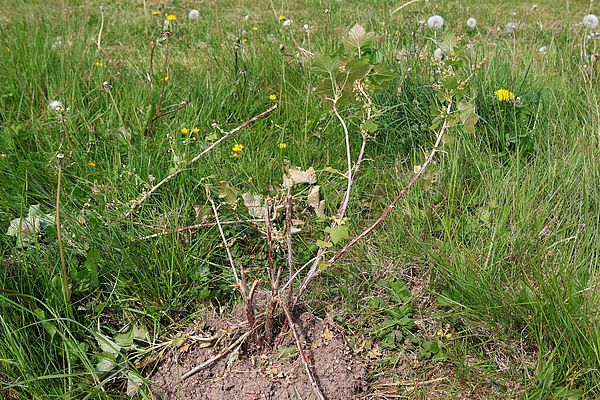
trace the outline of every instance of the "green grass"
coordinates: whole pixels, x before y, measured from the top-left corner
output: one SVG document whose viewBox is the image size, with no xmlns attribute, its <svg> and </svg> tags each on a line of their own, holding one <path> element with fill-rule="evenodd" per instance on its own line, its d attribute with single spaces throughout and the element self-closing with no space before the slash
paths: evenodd
<svg viewBox="0 0 600 400">
<path fill-rule="evenodd" d="M 444 372 L 448 379 L 412 392 L 400 384 L 395 392 L 407 398 L 554 398 L 597 398 L 600 394 L 599 252 L 600 198 L 598 61 L 592 68 L 582 61 L 583 26 L 577 25 L 590 10 L 587 2 L 546 1 L 536 9 L 522 2 L 474 2 L 448 1 L 413 4 L 390 16 L 400 2 L 283 2 L 225 1 L 202 3 L 200 20 L 187 21 L 188 2 L 172 1 L 164 10 L 179 16 L 169 42 L 169 75 L 164 96 L 166 108 L 187 100 L 189 106 L 159 120 L 155 135 L 144 134 L 159 98 L 164 56 L 160 47 L 154 56 L 153 86 L 147 80 L 151 41 L 157 37 L 162 18 L 149 15 L 155 6 L 145 2 L 66 2 L 66 15 L 58 2 L 8 0 L 0 24 L 0 231 L 37 203 L 46 214 L 54 213 L 57 187 L 57 153 L 64 153 L 61 210 L 66 261 L 72 273 L 73 312 L 64 303 L 56 232 L 51 227 L 33 247 L 17 248 L 14 237 L 0 235 L 0 397 L 27 399 L 126 399 L 124 375 L 98 375 L 98 330 L 110 336 L 136 323 L 149 329 L 142 348 L 165 344 L 191 321 L 215 308 L 226 309 L 237 300 L 230 287 L 232 276 L 216 230 L 209 228 L 178 236 L 173 229 L 197 223 L 194 207 L 204 204 L 204 186 L 225 181 L 242 192 L 267 193 L 280 182 L 285 165 L 316 169 L 329 214 L 333 214 L 346 182 L 324 168 L 345 169 L 343 134 L 333 114 L 323 111 L 312 89 L 318 81 L 298 55 L 297 45 L 317 53 L 335 51 L 343 34 L 356 22 L 377 33 L 395 78 L 393 87 L 373 99 L 383 112 L 377 137 L 368 144 L 367 155 L 348 213 L 352 233 L 358 233 L 401 189 L 432 144 L 430 106 L 437 103 L 429 77 L 433 33 L 418 21 L 439 12 L 450 29 L 474 44 L 473 60 L 487 60 L 474 81 L 477 110 L 481 118 L 475 134 L 461 133 L 447 143 L 431 167 L 432 185 L 418 184 L 379 229 L 318 281 L 305 300 L 318 312 L 330 312 L 355 337 L 373 337 L 372 318 L 385 318 L 385 309 L 394 307 L 381 280 L 406 279 L 406 272 L 416 264 L 429 303 L 413 302 L 414 318 L 436 323 L 416 326 L 408 343 L 384 351 L 382 357 L 419 356 L 423 342 L 435 338 L 435 324 L 450 323 L 454 338 L 442 342 L 445 360 L 421 359 L 422 366 L 407 373 L 374 361 L 371 376 L 390 381 L 430 381 L 432 371 Z M 206 147 L 205 137 L 218 132 L 213 123 L 227 130 L 270 106 L 269 95 L 276 93 L 281 110 L 247 128 L 155 193 L 132 218 L 123 217 L 130 202 L 176 167 L 176 159 L 189 159 Z M 237 259 L 250 268 L 263 268 L 265 248 L 252 226 L 238 225 L 226 229 Z M 510 87 L 525 104 L 518 115 L 499 115 L 493 91 Z M 322 226 L 307 227 L 296 245 L 298 263 L 306 261 Z M 89 250 L 98 248 L 97 282 L 84 274 Z M 133 351 L 121 355 L 120 371 L 126 371 L 146 354 Z M 47 104 L 59 98 L 69 110 L 62 125 Z M 513 38 L 501 29 L 515 11 L 520 26 Z M 353 148 L 359 147 L 358 120 L 349 118 Z M 479 20 L 477 31 L 467 33 L 464 21 L 471 14 Z M 282 28 L 276 19 L 281 13 L 294 20 L 291 30 Z M 139 239 L 155 232 L 150 225 L 172 232 L 151 240 Z M 239 160 L 229 156 L 234 143 L 246 146 Z M 102 52 L 95 48 L 104 5 Z M 199 127 L 198 135 L 181 136 L 181 127 Z M 245 211 L 229 209 L 221 218 L 234 219 Z M 598 52 L 598 40 L 587 42 L 587 52 Z M 550 49 L 544 61 L 536 50 L 545 44 Z M 120 116 L 132 139 L 122 139 Z M 101 84 L 109 81 L 115 105 Z M 364 298 L 381 298 L 376 308 Z M 236 50 L 242 30 L 247 41 Z M 311 27 L 309 37 L 301 27 L 305 22 Z M 506 133 L 520 139 L 507 143 Z"/>
</svg>

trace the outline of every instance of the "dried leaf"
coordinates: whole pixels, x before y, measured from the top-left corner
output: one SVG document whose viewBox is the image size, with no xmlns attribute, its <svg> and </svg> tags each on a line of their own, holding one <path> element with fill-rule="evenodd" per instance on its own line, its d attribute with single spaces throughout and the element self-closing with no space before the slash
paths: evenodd
<svg viewBox="0 0 600 400">
<path fill-rule="evenodd" d="M 309 184 L 314 184 L 317 182 L 316 173 L 313 167 L 311 167 L 304 171 L 297 169 L 290 169 L 287 174 L 283 176 L 284 183 L 284 187 L 289 188 L 296 184 L 302 184 L 306 183 Z"/>
<path fill-rule="evenodd" d="M 326 323 L 323 327 L 323 331 L 321 335 L 323 339 L 328 340 L 329 340 L 333 339 L 334 335 L 332 331 L 330 330 L 328 325 Z"/>
</svg>

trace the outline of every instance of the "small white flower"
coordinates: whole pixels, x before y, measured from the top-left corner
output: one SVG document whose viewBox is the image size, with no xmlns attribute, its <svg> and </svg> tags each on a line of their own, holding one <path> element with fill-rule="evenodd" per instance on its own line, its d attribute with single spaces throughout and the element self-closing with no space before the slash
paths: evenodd
<svg viewBox="0 0 600 400">
<path fill-rule="evenodd" d="M 197 9 L 193 9 L 189 11 L 188 18 L 192 20 L 198 19 L 200 17 L 200 13 Z"/>
<path fill-rule="evenodd" d="M 518 27 L 516 23 L 514 22 L 508 22 L 505 27 L 505 31 L 508 33 L 513 33 L 517 28 Z"/>
<path fill-rule="evenodd" d="M 468 27 L 472 29 L 476 27 L 477 23 L 476 19 L 472 17 L 470 17 L 467 21 L 466 23 Z"/>
<path fill-rule="evenodd" d="M 291 26 L 291 25 L 293 21 L 291 19 L 287 19 L 282 22 L 282 26 L 287 27 Z"/>
<path fill-rule="evenodd" d="M 436 59 L 441 60 L 443 57 L 443 52 L 441 48 L 437 48 L 433 53 L 433 55 Z"/>
<path fill-rule="evenodd" d="M 547 53 L 547 47 L 545 46 L 541 46 L 543 47 L 540 47 L 538 51 L 540 55 L 545 56 Z"/>
<path fill-rule="evenodd" d="M 598 16 L 591 14 L 587 15 L 583 18 L 583 23 L 586 28 L 590 29 L 594 29 L 598 26 L 599 22 Z"/>
<path fill-rule="evenodd" d="M 61 101 L 57 100 L 54 100 L 49 103 L 48 108 L 57 112 L 59 112 L 63 109 L 63 105 Z"/>
<path fill-rule="evenodd" d="M 444 20 L 440 15 L 435 15 L 428 18 L 427 23 L 430 28 L 436 30 L 440 30 L 444 25 Z"/>
<path fill-rule="evenodd" d="M 304 24 L 303 27 L 303 28 L 305 31 L 309 31 L 309 26 L 308 24 Z"/>
</svg>

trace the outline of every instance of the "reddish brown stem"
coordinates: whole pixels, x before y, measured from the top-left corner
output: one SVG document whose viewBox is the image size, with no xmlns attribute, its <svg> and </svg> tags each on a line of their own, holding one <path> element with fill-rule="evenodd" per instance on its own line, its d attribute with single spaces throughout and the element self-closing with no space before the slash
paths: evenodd
<svg viewBox="0 0 600 400">
<path fill-rule="evenodd" d="M 161 112 L 162 104 L 164 100 L 164 93 L 167 77 L 168 79 L 168 51 L 169 35 L 169 31 L 164 32 L 165 40 L 165 58 L 163 70 L 163 77 L 160 91 L 160 95 L 156 110 L 155 115 L 152 121 L 152 125 L 150 133 L 153 136 L 155 132 L 158 119 Z"/>
<path fill-rule="evenodd" d="M 309 380 L 315 394 L 319 400 L 325 400 L 324 396 L 320 389 L 312 371 L 302 346 L 302 344 L 298 330 L 294 322 L 293 317 L 286 304 L 282 299 L 278 298 L 278 302 L 284 312 L 287 321 L 292 331 L 299 354 L 304 366 Z"/>
</svg>

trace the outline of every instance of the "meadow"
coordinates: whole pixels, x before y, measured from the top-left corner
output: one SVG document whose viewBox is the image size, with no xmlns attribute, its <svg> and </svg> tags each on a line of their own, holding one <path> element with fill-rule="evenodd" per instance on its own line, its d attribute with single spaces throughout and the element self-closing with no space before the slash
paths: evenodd
<svg viewBox="0 0 600 400">
<path fill-rule="evenodd" d="M 0 26 L 0 399 L 158 399 L 150 378 L 165 357 L 176 357 L 201 344 L 188 328 L 210 317 L 229 314 L 242 303 L 253 281 L 266 292 L 272 291 L 273 267 L 289 279 L 287 289 L 303 295 L 278 303 L 283 321 L 285 304 L 311 311 L 341 336 L 368 374 L 357 398 L 456 399 L 594 399 L 600 397 L 600 34 L 598 3 L 584 0 L 497 1 L 439 0 L 424 1 L 360 0 L 44 1 L 4 0 Z M 357 242 L 351 241 L 382 216 L 381 222 Z M 398 198 L 412 177 L 415 183 Z"/>
</svg>

